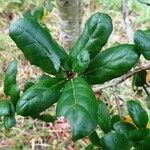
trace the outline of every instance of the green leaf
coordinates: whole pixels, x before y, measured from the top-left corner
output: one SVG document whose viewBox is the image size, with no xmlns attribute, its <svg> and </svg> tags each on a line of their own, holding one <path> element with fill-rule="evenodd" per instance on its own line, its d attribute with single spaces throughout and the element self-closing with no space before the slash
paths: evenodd
<svg viewBox="0 0 150 150">
<path fill-rule="evenodd" d="M 148 107 L 149 111 L 150 109 L 150 96 L 148 95 L 146 99 Z"/>
<path fill-rule="evenodd" d="M 0 117 L 5 116 L 9 114 L 10 108 L 9 110 L 10 106 L 9 101 L 4 100 L 0 100 Z"/>
<path fill-rule="evenodd" d="M 103 150 L 129 150 L 131 148 L 131 144 L 127 138 L 122 134 L 118 133 L 108 133 L 110 134 L 106 134 L 101 140 L 101 143 Z"/>
<path fill-rule="evenodd" d="M 10 92 L 11 97 L 11 101 L 13 104 L 15 108 L 16 106 L 16 105 L 20 97 L 20 90 L 17 85 L 13 85 Z"/>
<path fill-rule="evenodd" d="M 139 58 L 139 57 L 133 45 L 126 44 L 122 44 L 108 49 L 102 52 L 96 56 L 94 60 L 90 63 L 89 67 L 85 70 L 84 75 L 87 81 L 91 84 L 101 84 L 105 82 L 121 76 L 128 72 L 130 70 L 135 66 Z"/>
<path fill-rule="evenodd" d="M 10 129 L 10 128 L 15 126 L 16 125 L 16 121 L 15 116 L 14 114 L 9 114 L 11 115 L 4 116 L 3 122 L 4 120 L 4 126 L 6 129 Z"/>
<path fill-rule="evenodd" d="M 121 119 L 119 115 L 114 115 L 111 119 L 111 128 L 113 128 L 113 126 L 116 122 L 121 121 Z"/>
<path fill-rule="evenodd" d="M 145 128 L 148 122 L 148 116 L 146 112 L 143 108 L 140 103 L 133 100 L 131 100 L 127 102 L 127 105 L 129 113 L 135 125 L 139 128 Z"/>
<path fill-rule="evenodd" d="M 144 139 L 146 136 L 150 135 L 150 129 L 139 129 L 137 130 L 131 131 L 129 135 L 129 139 L 136 142 L 136 141 L 140 141 Z"/>
<path fill-rule="evenodd" d="M 146 137 L 136 145 L 136 150 L 150 150 L 150 135 Z"/>
<path fill-rule="evenodd" d="M 67 82 L 64 89 L 59 101 L 58 102 L 56 110 L 57 116 L 64 116 L 69 122 L 71 126 L 72 132 L 72 137 L 75 141 L 86 136 L 90 134 L 95 130 L 97 123 L 98 110 L 97 106 L 97 102 L 94 94 L 91 88 L 88 84 L 83 78 L 79 77 L 78 77 Z"/>
<path fill-rule="evenodd" d="M 56 119 L 57 118 L 48 114 L 41 114 L 43 115 L 39 115 L 37 118 L 42 121 L 49 123 L 50 122 L 54 122 Z"/>
<path fill-rule="evenodd" d="M 105 104 L 102 100 L 99 100 L 98 103 L 98 123 L 100 127 L 103 132 L 108 133 L 111 129 L 111 118 L 108 110 L 106 105 Z"/>
<path fill-rule="evenodd" d="M 136 127 L 131 124 L 124 122 L 118 121 L 120 122 L 116 122 L 113 126 L 113 127 L 115 130 L 116 131 L 119 133 L 121 133 L 125 135 L 127 139 L 129 136 L 130 132 L 136 129 Z"/>
<path fill-rule="evenodd" d="M 92 59 L 97 55 L 105 44 L 106 44 L 109 37 L 112 31 L 112 21 L 110 17 L 107 14 L 98 12 L 90 17 L 87 21 L 83 32 L 79 38 L 75 45 L 72 49 L 70 55 L 71 60 L 72 64 L 73 71 L 78 72 L 84 71 L 83 70 L 88 67 L 89 62 L 91 58 Z M 86 56 L 84 58 L 84 54 L 85 52 Z M 87 65 L 86 63 L 87 61 Z M 90 59 L 89 58 L 90 56 Z"/>
<path fill-rule="evenodd" d="M 64 70 L 64 65 L 66 61 L 67 57 L 67 54 L 63 48 L 58 45 L 55 40 L 51 37 L 50 33 L 37 22 L 31 19 L 23 18 L 25 19 L 19 19 L 10 25 L 10 36 L 14 41 L 18 47 L 19 48 L 21 49 L 25 56 L 30 62 L 32 64 L 39 67 L 44 71 L 51 74 L 55 74 L 59 72 L 60 70 Z"/>
<path fill-rule="evenodd" d="M 134 36 L 134 40 L 136 47 L 141 54 L 146 58 L 144 59 L 150 60 L 150 28 L 149 30 L 141 31 L 143 30 L 138 30 L 136 31 Z"/>
<path fill-rule="evenodd" d="M 140 87 L 142 87 L 145 83 L 146 85 L 146 70 L 144 70 L 139 72 L 133 76 L 133 82 L 134 80 L 133 86 Z"/>
<path fill-rule="evenodd" d="M 24 86 L 24 92 L 32 86 L 34 85 L 35 81 L 30 80 L 26 80 Z"/>
<path fill-rule="evenodd" d="M 39 21 L 43 18 L 44 14 L 44 7 L 39 5 L 39 6 L 36 7 L 33 12 L 33 17 L 38 21 Z"/>
<path fill-rule="evenodd" d="M 92 132 L 89 136 L 89 138 L 92 144 L 93 144 L 100 147 L 101 146 L 100 141 L 100 139 L 96 131 Z"/>
<path fill-rule="evenodd" d="M 17 61 L 15 60 L 13 60 L 8 66 L 5 76 L 4 83 L 4 94 L 5 92 L 6 96 L 10 96 L 11 95 L 10 92 L 11 94 L 11 89 L 13 85 L 16 85 L 16 81 L 17 67 Z"/>
<path fill-rule="evenodd" d="M 16 110 L 19 115 L 26 116 L 33 116 L 38 114 L 41 112 L 42 112 L 48 108 L 53 104 L 57 102 L 62 91 L 62 89 L 64 85 L 65 80 L 58 79 L 49 77 L 49 79 L 41 80 L 36 83 L 27 90 L 25 92 L 19 100 L 16 107 Z"/>
</svg>

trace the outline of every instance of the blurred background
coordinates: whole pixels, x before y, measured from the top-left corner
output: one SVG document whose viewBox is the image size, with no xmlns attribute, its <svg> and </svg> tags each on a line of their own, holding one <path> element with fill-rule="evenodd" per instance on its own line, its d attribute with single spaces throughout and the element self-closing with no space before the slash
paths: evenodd
<svg viewBox="0 0 150 150">
<path fill-rule="evenodd" d="M 145 29 L 150 28 L 150 0 L 83 0 L 80 6 L 76 6 L 79 11 L 78 11 L 80 30 L 75 27 L 67 26 L 62 22 L 65 22 L 68 16 L 66 15 L 72 15 L 77 16 L 76 11 L 72 10 L 67 14 L 62 7 L 62 3 L 64 4 L 62 0 L 31 0 L 33 1 L 25 0 L 0 0 L 0 96 L 2 100 L 4 98 L 3 89 L 3 77 L 5 73 L 8 63 L 15 58 L 18 62 L 18 69 L 17 82 L 22 90 L 24 85 L 25 80 L 29 79 L 33 80 L 40 76 L 42 72 L 39 68 L 30 65 L 30 64 L 25 58 L 20 50 L 16 46 L 9 36 L 9 27 L 12 21 L 16 20 L 18 18 L 31 14 L 37 15 L 37 17 L 42 24 L 46 24 L 50 31 L 53 37 L 63 46 L 68 50 L 73 44 L 81 32 L 84 27 L 84 24 L 89 17 L 96 12 L 101 12 L 109 14 L 112 18 L 114 27 L 113 32 L 105 48 L 121 43 L 133 43 L 133 36 L 134 32 L 138 29 Z M 86 139 L 80 140 L 75 143 L 71 142 L 70 134 L 68 128 L 68 124 L 62 119 L 60 119 L 53 124 L 49 123 L 45 123 L 29 118 L 23 118 L 19 116 L 17 118 L 17 124 L 14 128 L 8 131 L 0 127 L 0 149 L 5 150 L 5 149 L 16 150 L 30 150 L 28 149 L 37 150 L 71 150 L 75 149 L 76 150 L 83 149 L 90 142 Z M 131 90 L 132 88 L 131 83 L 127 81 L 121 84 L 117 89 L 120 97 L 124 100 L 124 99 L 135 98 L 145 99 L 145 96 L 141 89 L 135 92 Z M 109 89 L 101 93 L 105 100 L 112 114 L 116 114 L 116 105 L 114 101 L 114 97 L 112 95 L 112 91 Z M 46 111 L 53 113 L 53 109 L 51 109 Z M 74 30 L 74 33 L 70 31 Z M 140 63 L 146 63 L 144 61 Z"/>
</svg>

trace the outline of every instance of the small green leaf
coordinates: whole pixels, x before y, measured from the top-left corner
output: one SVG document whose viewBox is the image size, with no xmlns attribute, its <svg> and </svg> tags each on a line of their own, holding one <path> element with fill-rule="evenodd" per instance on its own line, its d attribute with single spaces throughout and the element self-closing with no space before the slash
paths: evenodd
<svg viewBox="0 0 150 150">
<path fill-rule="evenodd" d="M 60 70 L 64 70 L 64 65 L 68 56 L 64 49 L 58 45 L 47 30 L 38 23 L 38 22 L 31 19 L 23 18 L 25 19 L 19 19 L 10 25 L 10 36 L 21 50 L 24 54 L 26 58 L 30 61 L 30 63 L 41 68 L 44 71 L 51 74 L 55 74 L 59 72 Z"/>
<path fill-rule="evenodd" d="M 4 100 L 0 100 L 0 117 L 8 115 L 10 111 L 10 106 L 9 101 Z"/>
<path fill-rule="evenodd" d="M 44 14 L 44 7 L 39 5 L 40 6 L 35 7 L 35 9 L 33 11 L 33 17 L 38 21 L 39 21 L 43 18 Z"/>
<path fill-rule="evenodd" d="M 101 140 L 101 143 L 103 150 L 129 150 L 131 148 L 131 144 L 127 138 L 122 134 L 118 133 L 108 133 L 110 134 L 106 134 Z"/>
<path fill-rule="evenodd" d="M 116 122 L 113 126 L 113 127 L 115 130 L 116 131 L 119 133 L 121 133 L 125 135 L 127 139 L 129 136 L 130 132 L 136 129 L 136 127 L 131 124 L 124 122 L 118 121 L 120 122 Z"/>
<path fill-rule="evenodd" d="M 143 108 L 140 103 L 133 100 L 131 100 L 127 102 L 127 105 L 129 113 L 135 125 L 139 128 L 145 128 L 148 122 L 148 116 L 146 112 Z"/>
<path fill-rule="evenodd" d="M 100 51 L 105 44 L 106 44 L 109 37 L 112 31 L 112 21 L 110 17 L 106 14 L 98 12 L 90 17 L 87 21 L 83 32 L 79 38 L 75 45 L 72 49 L 70 55 L 71 60 L 72 64 L 73 71 L 78 72 L 82 71 L 87 68 L 89 61 L 89 60 L 94 58 Z M 84 52 L 89 57 L 83 57 L 83 56 L 83 50 Z M 86 66 L 86 64 L 83 64 L 87 62 L 88 62 Z M 83 59 L 84 58 L 84 62 Z M 81 63 L 82 62 L 84 63 Z"/>
<path fill-rule="evenodd" d="M 150 129 L 139 129 L 137 130 L 131 131 L 129 135 L 129 139 L 136 142 L 136 141 L 140 141 L 144 139 L 146 136 L 150 135 Z"/>
<path fill-rule="evenodd" d="M 13 85 L 10 92 L 11 97 L 11 101 L 13 104 L 15 108 L 16 106 L 16 105 L 20 97 L 20 90 L 17 85 Z"/>
<path fill-rule="evenodd" d="M 41 112 L 42 112 L 58 101 L 60 95 L 62 91 L 63 85 L 64 87 L 65 80 L 53 78 L 48 77 L 50 78 L 48 79 L 46 79 L 40 80 L 32 86 L 27 90 L 25 92 L 19 100 L 16 107 L 16 110 L 19 115 L 26 116 L 33 116 L 38 114 Z"/>
<path fill-rule="evenodd" d="M 39 115 L 37 118 L 42 121 L 49 123 L 50 122 L 54 122 L 56 119 L 57 118 L 48 114 L 41 114 L 43 115 Z"/>
<path fill-rule="evenodd" d="M 105 104 L 102 100 L 99 100 L 98 103 L 98 123 L 100 127 L 103 132 L 108 133 L 111 129 L 111 118 L 108 110 L 106 105 Z"/>
<path fill-rule="evenodd" d="M 64 89 L 59 101 L 58 102 L 57 106 L 56 111 L 58 117 L 63 116 L 68 120 L 71 126 L 72 133 L 72 137 L 75 141 L 86 136 L 90 134 L 95 130 L 97 123 L 98 110 L 97 106 L 97 102 L 94 94 L 91 88 L 88 84 L 83 78 L 79 77 L 76 78 L 71 80 L 67 82 Z"/>
<path fill-rule="evenodd" d="M 13 60 L 8 66 L 5 76 L 4 83 L 4 94 L 5 92 L 6 96 L 10 96 L 11 95 L 10 92 L 11 94 L 11 89 L 13 85 L 16 85 L 16 81 L 17 67 L 17 61 L 15 60 Z"/>
<path fill-rule="evenodd" d="M 141 31 L 143 30 L 138 30 L 136 31 L 134 36 L 134 40 L 136 47 L 141 54 L 146 58 L 144 59 L 150 60 L 150 28 L 149 30 Z"/>
<path fill-rule="evenodd" d="M 16 121 L 15 116 L 14 114 L 9 114 L 11 115 L 4 116 L 3 122 L 4 120 L 4 126 L 6 129 L 10 129 L 10 128 L 15 126 L 16 125 Z"/>
<path fill-rule="evenodd" d="M 146 137 L 135 146 L 136 148 L 136 150 L 150 150 L 150 135 Z"/>
<path fill-rule="evenodd" d="M 116 122 L 121 121 L 121 119 L 119 115 L 114 115 L 111 119 L 111 128 L 113 128 L 113 126 Z"/>
<path fill-rule="evenodd" d="M 34 85 L 35 81 L 27 80 L 26 79 L 24 86 L 24 92 L 32 86 Z"/>
<path fill-rule="evenodd" d="M 98 54 L 91 62 L 88 67 L 83 74 L 88 82 L 91 84 L 101 84 L 105 82 L 121 76 L 128 72 L 130 70 L 135 66 L 138 61 L 139 57 L 133 45 L 126 44 L 122 44 L 108 49 Z"/>
<path fill-rule="evenodd" d="M 139 72 L 133 76 L 133 82 L 134 80 L 133 86 L 140 87 L 142 87 L 145 83 L 146 85 L 146 70 L 144 70 Z"/>
<path fill-rule="evenodd" d="M 96 131 L 92 132 L 89 136 L 89 138 L 92 144 L 96 146 L 100 146 L 98 147 L 102 146 L 100 144 L 100 139 Z"/>
</svg>

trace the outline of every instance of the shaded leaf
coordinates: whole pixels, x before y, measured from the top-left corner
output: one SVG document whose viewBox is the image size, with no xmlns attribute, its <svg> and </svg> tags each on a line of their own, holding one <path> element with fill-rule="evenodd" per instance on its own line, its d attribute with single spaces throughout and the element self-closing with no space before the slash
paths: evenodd
<svg viewBox="0 0 150 150">
<path fill-rule="evenodd" d="M 149 111 L 150 109 L 150 96 L 148 95 L 146 99 L 148 107 Z"/>
<path fill-rule="evenodd" d="M 118 121 L 120 122 L 116 122 L 113 126 L 113 127 L 115 130 L 116 131 L 119 133 L 121 133 L 125 135 L 127 139 L 129 136 L 130 132 L 136 129 L 136 127 L 131 124 L 127 123 L 128 122 L 124 122 Z"/>
<path fill-rule="evenodd" d="M 106 105 L 105 104 L 102 100 L 99 100 L 98 103 L 98 123 L 100 127 L 103 132 L 108 133 L 111 129 L 111 120 L 109 112 Z"/>
<path fill-rule="evenodd" d="M 148 122 L 148 116 L 146 112 L 143 108 L 140 103 L 133 100 L 131 100 L 127 102 L 127 105 L 129 113 L 135 125 L 139 128 L 145 128 Z"/>
<path fill-rule="evenodd" d="M 10 92 L 11 94 L 11 89 L 13 85 L 16 85 L 16 81 L 17 67 L 17 61 L 15 60 L 13 60 L 8 66 L 5 76 L 4 83 L 4 94 L 5 92 L 6 96 L 10 96 L 11 95 Z"/>
<path fill-rule="evenodd" d="M 10 110 L 10 106 L 9 101 L 4 100 L 0 100 L 0 117 L 8 115 Z"/>
<path fill-rule="evenodd" d="M 4 127 L 7 129 L 8 129 L 15 126 L 16 125 L 16 121 L 15 116 L 14 114 L 11 114 L 3 117 L 5 118 L 3 119 L 4 123 Z"/>
<path fill-rule="evenodd" d="M 101 140 L 101 143 L 103 150 L 129 150 L 131 148 L 131 144 L 127 138 L 122 134 L 118 133 L 108 133 L 110 134 L 106 134 Z"/>
<path fill-rule="evenodd" d="M 136 150 L 150 150 L 150 135 L 146 137 L 136 145 Z"/>
<path fill-rule="evenodd" d="M 56 119 L 57 118 L 48 114 L 41 114 L 43 115 L 39 115 L 37 118 L 42 121 L 49 123 L 50 122 L 54 122 Z"/>
<path fill-rule="evenodd" d="M 89 136 L 89 138 L 92 144 L 100 147 L 100 139 L 96 131 L 92 132 Z"/>
<path fill-rule="evenodd" d="M 150 129 L 140 129 L 132 131 L 131 131 L 129 135 L 129 139 L 133 141 L 139 141 L 143 139 L 147 136 L 150 135 Z"/>
<path fill-rule="evenodd" d="M 94 94 L 91 88 L 83 78 L 79 77 L 72 80 L 68 81 L 58 102 L 56 110 L 57 116 L 64 116 L 69 122 L 71 126 L 73 140 L 77 140 L 86 136 L 90 134 L 95 130 L 97 123 L 97 114 L 98 116 L 97 102 Z"/>
<path fill-rule="evenodd" d="M 113 126 L 116 122 L 121 121 L 121 120 L 120 116 L 116 114 L 117 115 L 114 115 L 111 119 L 111 128 L 113 128 Z"/>
</svg>

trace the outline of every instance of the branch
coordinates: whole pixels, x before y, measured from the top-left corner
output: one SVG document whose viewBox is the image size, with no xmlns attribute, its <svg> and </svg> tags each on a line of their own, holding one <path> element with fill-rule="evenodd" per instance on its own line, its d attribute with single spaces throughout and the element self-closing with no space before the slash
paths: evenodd
<svg viewBox="0 0 150 150">
<path fill-rule="evenodd" d="M 97 87 L 93 87 L 93 91 L 96 93 L 97 92 L 99 92 L 103 90 L 111 87 L 112 88 L 123 82 L 127 79 L 134 75 L 135 74 L 143 70 L 145 70 L 150 69 L 150 64 L 146 66 L 142 66 L 137 68 L 132 71 L 130 71 L 126 74 L 118 78 L 112 80 L 112 81 L 106 83 L 106 84 L 95 86 Z"/>
<path fill-rule="evenodd" d="M 134 32 L 132 26 L 132 22 L 131 24 L 129 9 L 128 4 L 128 0 L 122 0 L 122 10 L 124 22 L 127 36 L 129 43 L 133 43 L 133 38 Z"/>
<path fill-rule="evenodd" d="M 150 3 L 142 1 L 143 0 L 136 0 L 142 4 L 144 4 L 148 6 L 150 6 Z"/>
</svg>

